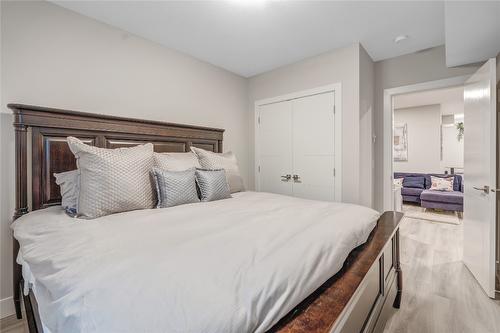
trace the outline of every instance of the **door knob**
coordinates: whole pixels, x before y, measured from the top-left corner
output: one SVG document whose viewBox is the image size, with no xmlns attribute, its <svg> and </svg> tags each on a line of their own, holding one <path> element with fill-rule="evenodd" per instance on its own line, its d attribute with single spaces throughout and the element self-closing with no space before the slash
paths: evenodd
<svg viewBox="0 0 500 333">
<path fill-rule="evenodd" d="M 281 181 L 286 182 L 291 181 L 289 180 L 293 177 L 289 174 L 285 175 L 282 175 L 281 177 Z"/>
<path fill-rule="evenodd" d="M 294 176 L 293 174 L 293 179 L 295 183 L 301 183 L 300 178 L 300 176 L 295 174 Z"/>
<path fill-rule="evenodd" d="M 486 194 L 488 194 L 490 190 L 490 187 L 488 185 L 484 185 L 482 188 L 473 186 L 473 189 L 480 191 L 482 191 Z"/>
</svg>

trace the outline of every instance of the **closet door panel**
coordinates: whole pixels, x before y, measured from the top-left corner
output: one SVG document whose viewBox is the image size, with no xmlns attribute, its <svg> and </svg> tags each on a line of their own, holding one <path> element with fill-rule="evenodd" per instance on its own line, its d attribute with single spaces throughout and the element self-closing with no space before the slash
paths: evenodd
<svg viewBox="0 0 500 333">
<path fill-rule="evenodd" d="M 292 150 L 291 143 L 292 139 L 291 102 L 282 102 L 262 106 L 259 109 L 260 123 L 258 127 L 260 140 L 259 145 L 259 160 L 260 170 L 259 185 L 260 191 L 289 195 L 293 195 L 291 179 L 287 180 L 281 177 L 292 174 Z"/>
<path fill-rule="evenodd" d="M 311 199 L 331 201 L 335 201 L 335 184 L 334 169 L 335 153 L 334 130 L 335 126 L 334 103 L 334 92 L 329 92 L 293 100 L 292 133 L 293 161 L 294 175 L 299 176 L 294 182 L 294 196 Z"/>
</svg>

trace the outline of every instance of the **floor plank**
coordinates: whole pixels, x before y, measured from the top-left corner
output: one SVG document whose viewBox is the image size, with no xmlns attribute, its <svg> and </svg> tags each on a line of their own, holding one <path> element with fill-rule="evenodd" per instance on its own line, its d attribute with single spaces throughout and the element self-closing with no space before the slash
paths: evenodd
<svg viewBox="0 0 500 333">
<path fill-rule="evenodd" d="M 463 226 L 406 218 L 402 222 L 400 231 L 401 239 L 401 261 L 403 272 L 403 297 L 401 307 L 388 322 L 385 329 L 384 333 L 410 333 L 479 332 L 484 333 L 493 332 L 500 332 L 500 302 L 490 299 L 483 291 L 472 275 L 462 262 Z"/>
</svg>

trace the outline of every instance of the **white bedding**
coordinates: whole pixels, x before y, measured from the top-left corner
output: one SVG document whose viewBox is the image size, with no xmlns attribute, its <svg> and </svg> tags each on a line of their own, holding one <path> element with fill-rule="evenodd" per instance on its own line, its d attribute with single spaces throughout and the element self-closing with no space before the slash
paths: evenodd
<svg viewBox="0 0 500 333">
<path fill-rule="evenodd" d="M 32 212 L 18 219 L 12 226 L 21 246 L 21 260 L 29 265 L 43 323 L 52 332 L 261 332 L 265 331 L 339 270 L 351 250 L 365 242 L 379 215 L 373 210 L 361 206 L 313 201 L 266 193 L 242 192 L 229 199 L 205 203 L 198 203 L 162 209 L 136 211 L 112 215 L 93 220 L 81 220 L 69 218 L 59 206 Z"/>
</svg>

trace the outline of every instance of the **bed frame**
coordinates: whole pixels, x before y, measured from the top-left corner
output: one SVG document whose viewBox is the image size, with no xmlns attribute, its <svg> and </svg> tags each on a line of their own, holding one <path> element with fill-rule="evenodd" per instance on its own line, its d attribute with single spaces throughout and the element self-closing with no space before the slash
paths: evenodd
<svg viewBox="0 0 500 333">
<path fill-rule="evenodd" d="M 66 136 L 74 136 L 91 145 L 108 148 L 126 147 L 149 142 L 153 143 L 155 152 L 187 152 L 193 146 L 216 152 L 222 152 L 223 129 L 174 124 L 170 123 L 101 115 L 74 111 L 19 104 L 8 104 L 14 115 L 16 179 L 15 220 L 30 211 L 60 204 L 59 187 L 55 184 L 54 173 L 76 169 L 76 162 L 66 143 Z M 382 215 L 367 242 L 350 253 L 341 271 L 334 276 L 277 323 L 270 331 L 275 332 L 381 332 L 394 309 L 400 307 L 402 284 L 399 250 L 399 224 L 402 214 L 388 211 Z M 30 333 L 42 331 L 37 302 L 32 291 L 26 296 L 22 295 L 23 282 L 21 266 L 15 262 L 20 247 L 17 240 L 13 238 L 13 292 L 17 319 L 22 317 L 21 298 L 23 298 Z"/>
</svg>

